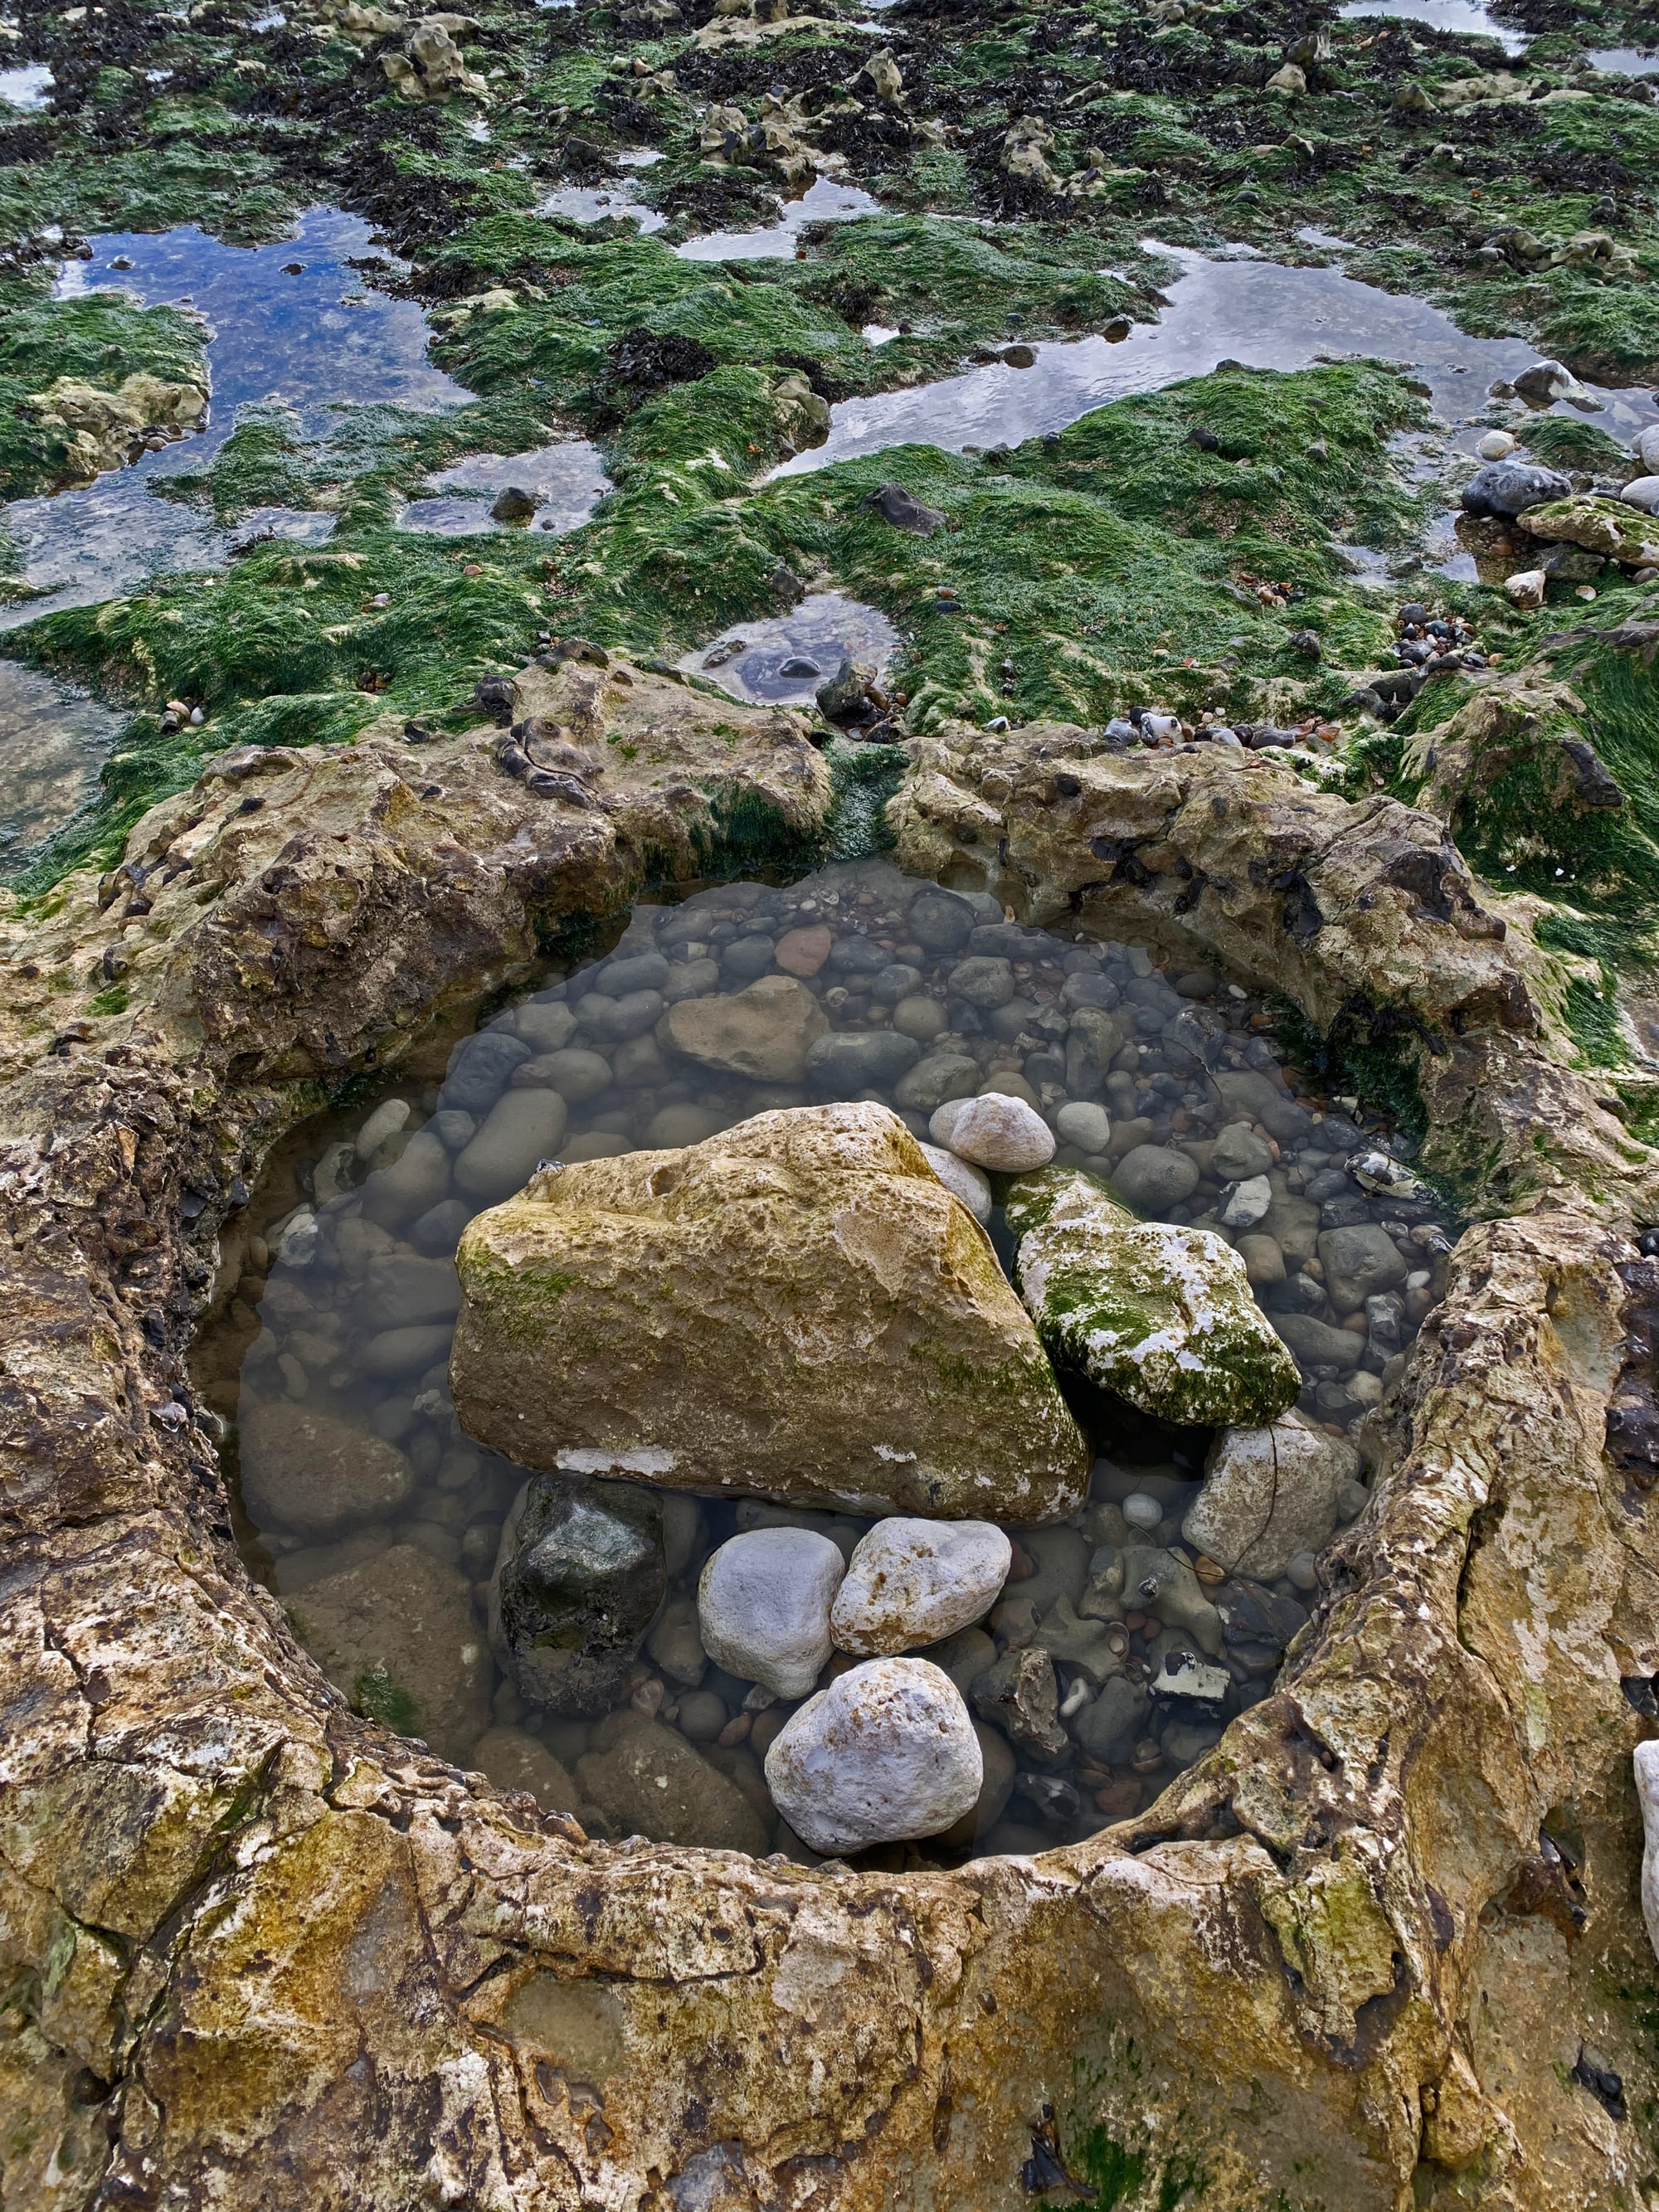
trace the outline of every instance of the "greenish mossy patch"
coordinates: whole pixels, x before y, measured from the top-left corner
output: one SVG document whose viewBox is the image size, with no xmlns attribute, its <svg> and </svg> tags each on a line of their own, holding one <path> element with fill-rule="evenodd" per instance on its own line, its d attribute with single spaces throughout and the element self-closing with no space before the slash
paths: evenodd
<svg viewBox="0 0 1659 2212">
<path fill-rule="evenodd" d="M 0 499 L 21 498 L 74 478 L 64 432 L 44 425 L 30 400 L 60 379 L 70 379 L 112 392 L 133 374 L 146 374 L 171 383 L 207 384 L 203 331 L 196 321 L 168 307 L 141 308 L 120 292 L 96 292 L 78 298 L 0 301 Z"/>
<path fill-rule="evenodd" d="M 383 1662 L 361 1672 L 354 1681 L 352 1697 L 355 1709 L 362 1716 L 406 1737 L 418 1734 L 421 1723 L 420 1709 L 416 1698 L 392 1678 Z"/>
</svg>

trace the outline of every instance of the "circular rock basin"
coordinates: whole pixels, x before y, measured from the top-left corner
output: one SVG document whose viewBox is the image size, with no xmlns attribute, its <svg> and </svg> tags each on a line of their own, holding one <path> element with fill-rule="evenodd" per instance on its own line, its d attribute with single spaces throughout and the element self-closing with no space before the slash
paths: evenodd
<svg viewBox="0 0 1659 2212">
<path fill-rule="evenodd" d="M 999 906 L 864 861 L 779 884 L 740 881 L 634 910 L 624 928 L 529 996 L 288 1141 L 226 1238 L 223 1305 L 198 1347 L 199 1393 L 229 1424 L 249 1566 L 281 1596 L 301 1639 L 356 1708 L 609 1838 L 630 1835 L 817 1860 L 769 1787 L 847 1767 L 830 1727 L 856 1682 L 793 1726 L 805 1705 L 863 1667 L 895 1698 L 954 1717 L 979 1797 L 931 1831 L 878 1841 L 853 1863 L 903 1870 L 1076 1841 L 1143 1808 L 1267 1691 L 1321 1585 L 1321 1554 L 1365 1508 L 1376 1449 L 1370 1423 L 1406 1347 L 1441 1292 L 1449 1237 L 1433 1200 L 1407 1164 L 1410 1146 L 1296 1067 L 1266 1008 L 1211 971 L 1163 967 L 1145 946 L 1048 933 L 1008 921 Z M 929 1168 L 972 1210 L 1034 1316 L 1085 1449 L 1063 1512 L 919 1521 L 827 1507 L 725 1471 L 695 1489 L 604 1475 L 593 1454 L 554 1452 L 526 1429 L 521 1463 L 489 1447 L 471 1380 L 516 1327 L 475 1296 L 499 1224 L 540 1211 L 518 1205 L 464 1232 L 536 1176 L 530 1197 L 648 1152 L 653 1178 L 831 1108 L 887 1145 L 941 1205 Z M 1052 1255 L 1031 1243 L 1036 1190 L 1103 1207 L 1114 1236 L 1167 1235 L 1187 1263 L 1230 1283 L 1288 1382 L 1264 1419 L 1217 1428 L 1096 1359 L 1054 1297 Z M 871 1593 L 918 1532 L 932 1561 L 931 1641 L 871 1633 Z M 977 1168 L 961 1128 L 1004 1127 L 1051 1161 L 1035 1180 Z M 1006 1400 L 968 1379 L 985 1466 L 1006 1458 Z M 568 1382 L 568 1341 L 556 1332 L 528 1356 Z M 835 1355 L 867 1369 L 881 1355 L 868 1345 Z M 812 1042 L 788 1069 L 788 1024 Z M 820 1722 L 819 1771 L 799 1748 Z M 726 1547 L 766 1535 L 765 1559 Z M 451 1369 L 465 1274 L 469 1311 Z"/>
</svg>

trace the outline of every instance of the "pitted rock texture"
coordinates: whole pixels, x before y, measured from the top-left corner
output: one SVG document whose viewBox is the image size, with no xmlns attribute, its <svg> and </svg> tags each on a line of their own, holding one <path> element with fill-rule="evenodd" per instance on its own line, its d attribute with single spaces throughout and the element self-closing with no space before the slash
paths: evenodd
<svg viewBox="0 0 1659 2212">
<path fill-rule="evenodd" d="M 610 1845 L 349 1713 L 235 1555 L 222 1476 L 184 1364 L 230 1181 L 314 1095 L 285 1070 L 362 1065 L 421 1016 L 522 960 L 526 896 L 471 857 L 476 815 L 455 828 L 447 882 L 425 873 L 439 847 L 386 836 L 386 769 L 366 757 L 283 765 L 252 826 L 270 843 L 318 837 L 293 893 L 269 893 L 276 952 L 179 892 L 128 1024 L 61 1036 L 30 967 L 97 944 L 95 885 L 72 882 L 62 911 L 11 927 L 8 1085 L 0 1106 L 3 1764 L 0 1768 L 0 2180 L 9 2205 L 208 2204 L 239 2212 L 286 2201 L 380 2212 L 438 2198 L 512 2212 L 665 2212 L 689 2203 L 869 2212 L 903 2201 L 1014 2212 L 1036 2131 L 1079 2162 L 1091 2142 L 1176 2199 L 1195 2172 L 1227 2207 L 1628 2211 L 1646 2190 L 1654 2081 L 1632 1749 L 1650 1729 L 1626 1688 L 1659 1672 L 1659 1553 L 1648 1488 L 1605 1455 L 1608 1397 L 1629 1359 L 1622 1205 L 1650 1170 L 1613 1148 L 1563 1054 L 1553 1100 L 1539 1091 L 1548 1042 L 1470 1022 L 1429 1103 L 1467 1133 L 1462 1086 L 1479 1082 L 1495 1176 L 1527 1194 L 1528 1216 L 1471 1228 L 1381 1422 L 1379 1478 L 1274 1691 L 1137 1820 L 1060 1854 L 976 1862 L 957 1875 L 842 1874 L 660 1845 Z M 1194 930 L 1249 972 L 1280 965 L 1318 1013 L 1362 981 L 1339 957 L 1294 960 L 1238 825 L 1239 889 L 1199 895 Z M 1456 1002 L 1456 932 L 1401 914 L 1394 958 L 1421 980 L 1425 1024 Z M 625 896 L 631 862 L 612 844 L 532 875 L 552 903 Z M 1309 872 L 1347 811 L 1272 770 L 1263 829 L 1298 821 Z M 1121 808 L 1157 819 L 1183 762 L 1114 763 Z M 1626 2082 L 1624 2122 L 1585 2083 L 1580 2044 Z M 1529 1179 L 1540 1103 L 1555 1111 L 1543 1184 Z M 216 803 L 210 786 L 161 811 L 175 827 Z M 1161 874 L 1143 889 L 1154 922 L 1175 900 Z M 1048 830 L 1046 883 L 1073 872 Z"/>
<path fill-rule="evenodd" d="M 1030 1325 L 980 1226 L 933 1174 L 897 1115 L 877 1103 L 767 1112 L 683 1151 L 643 1152 L 543 1171 L 522 1194 L 471 1223 L 458 1253 L 465 1298 L 451 1356 L 451 1386 L 459 1419 L 472 1436 L 524 1464 L 647 1477 L 668 1487 L 756 1492 L 801 1504 L 1000 1520 L 1050 1519 L 1073 1509 L 1086 1484 L 1087 1452 Z"/>
</svg>

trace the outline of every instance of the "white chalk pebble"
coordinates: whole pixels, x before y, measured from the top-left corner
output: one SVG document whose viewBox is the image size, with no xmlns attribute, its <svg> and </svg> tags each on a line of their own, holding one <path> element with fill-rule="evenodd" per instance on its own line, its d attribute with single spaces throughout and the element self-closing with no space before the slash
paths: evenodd
<svg viewBox="0 0 1659 2212">
<path fill-rule="evenodd" d="M 1012 1561 L 1012 1546 L 1004 1530 L 985 1521 L 942 1522 L 895 1516 L 877 1523 L 856 1546 L 831 1609 L 831 1637 L 837 1648 L 860 1656 L 891 1656 L 939 1641 L 979 1620 L 992 1606 L 1005 1584 Z"/>
<path fill-rule="evenodd" d="M 927 1837 L 949 1827 L 977 1802 L 983 1780 L 983 1757 L 966 1705 L 951 1678 L 929 1661 L 890 1656 L 854 1667 L 800 1706 L 770 1746 L 764 1764 L 766 1781 L 782 1818 L 810 1849 L 830 1856 L 882 1843 Z"/>
<path fill-rule="evenodd" d="M 1003 1172 L 1018 1172 L 1041 1167 L 1052 1159 L 1055 1148 L 1054 1136 L 1039 1114 L 1024 1101 L 1004 1093 L 990 1092 L 964 1102 L 951 1102 L 958 1108 L 951 1121 L 948 1149 L 979 1167 Z"/>
<path fill-rule="evenodd" d="M 713 1553 L 702 1570 L 698 1589 L 698 1627 L 703 1650 L 726 1672 L 763 1686 L 780 1698 L 799 1698 L 811 1689 L 831 1653 L 830 1606 L 846 1571 L 842 1552 L 828 1536 L 810 1529 L 774 1526 L 738 1533 Z"/>
<path fill-rule="evenodd" d="M 924 1141 L 920 1147 L 939 1179 L 958 1198 L 981 1224 L 988 1223 L 993 1208 L 993 1197 L 988 1180 L 981 1170 L 946 1149 Z"/>
</svg>

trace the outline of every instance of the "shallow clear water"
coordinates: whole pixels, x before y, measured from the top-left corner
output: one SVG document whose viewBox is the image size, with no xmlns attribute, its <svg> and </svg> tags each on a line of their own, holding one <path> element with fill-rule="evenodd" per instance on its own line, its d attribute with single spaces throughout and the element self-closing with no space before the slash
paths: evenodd
<svg viewBox="0 0 1659 2212">
<path fill-rule="evenodd" d="M 1424 376 L 1437 410 L 1453 421 L 1482 407 L 1489 383 L 1512 377 L 1540 356 L 1519 339 L 1480 340 L 1465 336 L 1445 313 L 1424 301 L 1388 294 L 1349 277 L 1334 266 L 1285 266 L 1255 257 L 1216 260 L 1159 245 L 1184 272 L 1166 289 L 1167 306 L 1155 325 L 1136 325 L 1128 338 L 1115 345 L 1098 337 L 1037 344 L 1034 366 L 1019 369 L 1000 361 L 934 383 L 836 404 L 825 443 L 796 455 L 773 473 L 800 475 L 850 459 L 915 442 L 951 450 L 1016 445 L 1036 434 L 1060 430 L 1107 402 L 1212 372 L 1223 357 L 1267 370 L 1302 369 L 1323 358 L 1367 356 L 1412 366 Z M 1627 437 L 1659 417 L 1652 394 L 1592 388 L 1603 406 L 1596 419 L 1614 434 Z"/>
<path fill-rule="evenodd" d="M 881 213 L 881 204 L 872 194 L 854 186 L 819 176 L 802 196 L 787 203 L 779 222 L 762 229 L 720 231 L 690 240 L 676 249 L 679 258 L 702 261 L 794 257 L 803 228 L 813 222 L 845 222 Z"/>
<path fill-rule="evenodd" d="M 234 427 L 238 408 L 249 402 L 279 401 L 293 408 L 307 435 L 325 431 L 334 406 L 380 401 L 421 410 L 458 404 L 470 395 L 427 360 L 427 319 L 417 305 L 366 290 L 347 259 L 369 251 L 370 225 L 332 208 L 309 210 L 292 238 L 258 248 L 229 246 L 188 226 L 160 234 L 111 234 L 92 239 L 93 258 L 67 263 L 57 289 L 64 298 L 99 289 L 125 289 L 145 306 L 187 303 L 208 318 L 211 411 L 207 427 L 78 490 L 13 502 L 0 510 L 0 526 L 15 549 L 9 565 L 36 590 L 36 598 L 0 609 L 0 631 L 61 608 L 94 604 L 158 572 L 216 568 L 228 560 L 233 545 L 264 533 L 315 543 L 332 532 L 332 516 L 266 509 L 221 530 L 199 508 L 150 496 L 152 480 L 202 468 Z"/>
<path fill-rule="evenodd" d="M 672 1499 L 675 1550 L 666 1603 L 606 1718 L 574 1717 L 529 1704 L 508 1673 L 483 1661 L 490 1579 L 523 1471 L 465 1436 L 448 1397 L 447 1348 L 459 1291 L 449 1261 L 464 1223 L 484 1205 L 476 1152 L 464 1196 L 452 1176 L 498 1090 L 559 1091 L 566 1163 L 696 1141 L 762 1110 L 813 1103 L 805 1091 L 751 1083 L 682 1058 L 619 1012 L 639 979 L 604 963 L 646 958 L 664 1000 L 738 992 L 781 963 L 799 974 L 802 931 L 828 928 L 805 981 L 835 1030 L 911 1039 L 921 1068 L 957 1067 L 946 1093 L 1014 1088 L 1052 1118 L 1066 1100 L 1098 1104 L 1110 1123 L 1103 1153 L 1055 1156 L 1105 1176 L 1138 1144 L 1194 1147 L 1195 1185 L 1164 1218 L 1211 1226 L 1225 1190 L 1206 1147 L 1222 1126 L 1268 1153 L 1286 1280 L 1259 1294 L 1276 1311 L 1334 1320 L 1311 1243 L 1316 1227 L 1380 1222 L 1396 1248 L 1403 1287 L 1365 1310 L 1340 1365 L 1304 1368 L 1304 1417 L 1362 1445 L 1382 1371 L 1440 1292 L 1447 1239 L 1425 1194 L 1376 1198 L 1346 1169 L 1376 1136 L 1297 1075 L 1287 1085 L 1263 1013 L 1207 971 L 1162 971 L 1145 948 L 1009 929 L 995 901 L 979 895 L 960 926 L 985 931 L 937 954 L 916 943 L 908 915 L 923 885 L 878 862 L 823 870 L 781 890 L 753 882 L 708 888 L 679 904 L 637 908 L 614 945 L 489 1023 L 511 1063 L 466 1091 L 469 1047 L 388 1081 L 350 1112 L 311 1123 L 284 1147 L 226 1241 L 225 1268 L 236 1292 L 198 1348 L 198 1390 L 238 1428 L 248 1560 L 286 1601 L 298 1632 L 359 1706 L 607 1835 L 643 1830 L 683 1844 L 729 1839 L 732 1784 L 761 1820 L 745 1848 L 802 1849 L 775 1820 L 758 1758 L 793 1709 L 707 1663 L 694 1634 L 697 1578 L 709 1551 L 739 1528 L 788 1519 L 848 1546 L 871 1525 L 860 1516 L 780 1510 L 757 1501 Z M 1140 1696 L 1138 1716 L 1112 1756 L 1075 1741 L 1039 1771 L 1003 1742 L 973 1836 L 888 1849 L 880 1864 L 951 1863 L 970 1850 L 1030 1850 L 1083 1836 L 1145 1803 L 1266 1690 L 1317 1583 L 1311 1557 L 1267 1588 L 1208 1571 L 1205 1595 L 1253 1613 L 1255 1626 L 1231 1625 L 1210 1700 Z M 1101 1545 L 1178 1547 L 1209 1439 L 1099 1399 L 1077 1406 L 1098 1450 L 1090 1503 L 1059 1526 L 1017 1528 L 1014 1572 L 988 1620 L 933 1653 L 967 1694 L 999 1651 L 1063 1643 L 1058 1600 L 1079 1606 Z M 1198 1645 L 1152 1595 L 1105 1629 L 1131 1685 L 1146 1683 L 1170 1656 Z M 395 1479 L 395 1504 L 330 1489 L 327 1527 L 305 1521 L 297 1500 L 323 1449 L 347 1485 L 372 1454 Z M 635 1731 L 647 1781 L 655 1760 L 681 1802 L 659 1820 L 617 1789 L 608 1749 L 617 1729 Z M 1266 1076 L 1283 1142 L 1243 1135 L 1219 1085 Z M 976 1010 L 952 981 L 963 957 L 1006 957 L 1012 997 Z M 1129 1039 L 1102 1076 L 1079 1042 L 1102 1006 Z M 1055 1687 L 1082 1729 L 1093 1678 L 1062 1653 Z M 434 1627 L 412 1644 L 404 1625 L 413 1582 Z M 398 1179 L 410 1141 L 426 1146 L 415 1193 Z M 1343 1492 L 1338 1522 L 1364 1508 L 1364 1474 Z M 877 1085 L 921 1135 L 926 1109 Z M 522 1170 L 492 1169 L 505 1197 Z M 988 1760 L 999 1734 L 981 1706 Z"/>
<path fill-rule="evenodd" d="M 1510 56 L 1521 53 L 1528 44 L 1528 34 L 1495 21 L 1479 0 L 1346 0 L 1338 11 L 1341 18 L 1389 17 L 1401 19 L 1449 33 L 1487 37 L 1498 41 Z"/>
<path fill-rule="evenodd" d="M 52 70 L 41 64 L 29 64 L 0 71 L 0 100 L 15 108 L 27 112 L 45 109 L 56 86 Z"/>
<path fill-rule="evenodd" d="M 885 672 L 900 642 L 898 633 L 880 611 L 837 592 L 811 593 L 783 617 L 732 626 L 710 645 L 699 647 L 682 658 L 678 667 L 707 677 L 739 698 L 769 703 L 810 704 L 818 687 L 834 677 L 843 660 L 852 660 L 878 679 Z"/>
<path fill-rule="evenodd" d="M 398 517 L 398 527 L 456 535 L 523 526 L 495 520 L 489 511 L 493 498 L 508 488 L 529 491 L 538 499 L 538 509 L 529 526 L 560 535 L 582 526 L 611 486 L 597 449 L 587 441 L 574 441 L 509 456 L 473 454 L 438 472 L 428 480 L 435 495 L 411 501 Z"/>
<path fill-rule="evenodd" d="M 1595 69 L 1609 73 L 1642 76 L 1659 75 L 1659 50 L 1638 50 L 1630 46 L 1587 51 L 1584 58 Z"/>
<path fill-rule="evenodd" d="M 100 764 L 121 728 L 121 718 L 85 696 L 15 661 L 0 659 L 0 872 L 14 870 L 26 859 L 29 849 L 76 811 L 94 793 Z"/>
<path fill-rule="evenodd" d="M 632 218 L 646 235 L 664 228 L 669 219 L 657 210 L 633 199 L 624 185 L 592 186 L 573 185 L 557 188 L 545 195 L 533 210 L 538 217 L 560 216 L 577 222 L 594 222 L 611 218 Z"/>
</svg>

